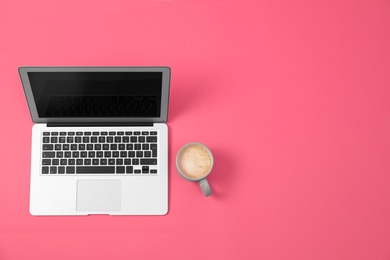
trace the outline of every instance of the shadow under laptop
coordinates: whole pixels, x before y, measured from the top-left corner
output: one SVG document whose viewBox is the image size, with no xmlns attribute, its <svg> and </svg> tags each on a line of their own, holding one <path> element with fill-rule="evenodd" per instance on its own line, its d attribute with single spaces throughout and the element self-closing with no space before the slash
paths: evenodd
<svg viewBox="0 0 390 260">
<path fill-rule="evenodd" d="M 195 80 L 183 79 L 176 82 L 172 82 L 170 90 L 170 94 L 168 119 L 168 123 L 178 119 L 181 115 L 185 116 L 188 109 L 192 106 L 196 106 L 200 99 L 204 100 L 208 96 L 204 94 L 206 93 L 208 84 L 206 80 Z"/>
</svg>

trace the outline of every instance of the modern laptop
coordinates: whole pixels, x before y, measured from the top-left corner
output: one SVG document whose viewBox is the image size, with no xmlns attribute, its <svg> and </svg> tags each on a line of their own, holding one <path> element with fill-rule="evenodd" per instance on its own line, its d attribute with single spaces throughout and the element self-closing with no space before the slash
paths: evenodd
<svg viewBox="0 0 390 260">
<path fill-rule="evenodd" d="M 166 67 L 20 67 L 19 72 L 34 125 L 32 131 L 31 182 L 30 193 L 30 214 L 35 215 L 84 215 L 97 214 L 120 215 L 165 215 L 168 210 L 168 133 L 167 124 L 170 77 L 170 68 Z"/>
</svg>

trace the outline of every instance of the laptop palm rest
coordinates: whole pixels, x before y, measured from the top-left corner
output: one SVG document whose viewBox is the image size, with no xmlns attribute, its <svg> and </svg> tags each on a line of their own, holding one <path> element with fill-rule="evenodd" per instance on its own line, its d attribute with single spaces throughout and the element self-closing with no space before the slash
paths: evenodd
<svg viewBox="0 0 390 260">
<path fill-rule="evenodd" d="M 121 211 L 121 180 L 77 180 L 77 205 L 76 207 L 77 211 L 103 212 L 110 211 Z"/>
</svg>

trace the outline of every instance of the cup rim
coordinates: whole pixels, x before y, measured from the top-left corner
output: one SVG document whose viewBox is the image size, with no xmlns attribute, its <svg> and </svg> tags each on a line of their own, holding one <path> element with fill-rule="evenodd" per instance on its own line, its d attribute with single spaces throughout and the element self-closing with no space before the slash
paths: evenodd
<svg viewBox="0 0 390 260">
<path fill-rule="evenodd" d="M 185 179 L 191 181 L 199 181 L 207 177 L 211 172 L 213 168 L 214 164 L 214 159 L 213 155 L 211 151 L 207 146 L 202 143 L 198 142 L 189 142 L 191 143 L 187 143 L 181 147 L 177 153 L 176 158 L 176 168 L 180 176 Z M 180 153 L 187 147 L 192 145 L 197 145 L 201 146 L 207 150 L 210 156 L 211 160 L 211 165 L 209 171 L 203 177 L 197 178 L 191 178 L 184 174 L 181 170 L 178 164 L 178 160 Z"/>
</svg>

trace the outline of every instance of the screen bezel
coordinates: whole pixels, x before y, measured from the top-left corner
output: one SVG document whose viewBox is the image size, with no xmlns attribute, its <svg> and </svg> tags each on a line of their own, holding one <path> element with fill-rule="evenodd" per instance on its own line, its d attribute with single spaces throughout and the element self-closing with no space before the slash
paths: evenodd
<svg viewBox="0 0 390 260">
<path fill-rule="evenodd" d="M 170 77 L 171 71 L 169 67 L 19 67 L 19 73 L 26 97 L 33 123 L 117 123 L 163 123 L 167 122 L 168 116 L 169 93 L 170 85 Z M 162 72 L 162 78 L 161 101 L 160 117 L 115 117 L 100 117 L 58 118 L 51 118 L 39 117 L 36 104 L 33 95 L 32 89 L 28 75 L 29 72 Z"/>
</svg>

